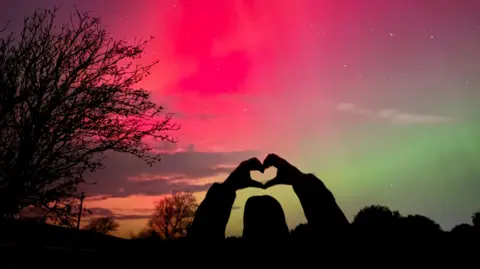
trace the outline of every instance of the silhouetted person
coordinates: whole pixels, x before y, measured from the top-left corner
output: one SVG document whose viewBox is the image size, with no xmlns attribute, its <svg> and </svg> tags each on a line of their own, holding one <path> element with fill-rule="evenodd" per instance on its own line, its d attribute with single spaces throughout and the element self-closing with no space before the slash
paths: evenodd
<svg viewBox="0 0 480 269">
<path fill-rule="evenodd" d="M 243 238 L 248 240 L 251 239 L 285 239 L 289 237 L 289 231 L 283 210 L 279 202 L 271 196 L 265 195 L 263 196 L 255 196 L 248 199 L 245 206 L 244 217 L 244 223 Z"/>
<path fill-rule="evenodd" d="M 311 237 L 310 235 L 311 233 L 308 224 L 303 224 L 305 223 L 301 224 L 300 224 L 296 227 L 290 232 L 290 237 L 295 240 L 306 240 L 310 238 Z"/>
<path fill-rule="evenodd" d="M 235 191 L 249 187 L 266 188 L 281 184 L 292 186 L 301 203 L 311 231 L 313 236 L 340 236 L 348 230 L 349 223 L 344 214 L 337 204 L 333 195 L 326 187 L 323 182 L 312 174 L 305 174 L 285 160 L 274 154 L 268 154 L 263 164 L 255 157 L 241 163 L 222 184 L 214 183 L 210 188 L 205 198 L 198 208 L 195 218 L 188 234 L 189 238 L 204 239 L 225 239 L 225 230 L 236 195 Z M 250 171 L 257 170 L 262 172 L 270 166 L 277 167 L 277 176 L 264 185 L 251 179 Z M 258 222 L 248 221 L 244 221 L 244 232 L 257 231 L 261 229 Z M 275 221 L 275 227 L 284 226 L 279 222 L 284 222 L 284 217 Z M 253 207 L 249 206 L 245 210 L 245 217 L 256 213 L 247 212 Z M 278 238 L 283 236 L 282 229 L 278 229 Z M 254 239 L 252 235 L 247 235 L 250 239 Z M 257 212 L 264 209 L 256 208 Z M 258 227 L 247 227 L 253 225 Z"/>
</svg>

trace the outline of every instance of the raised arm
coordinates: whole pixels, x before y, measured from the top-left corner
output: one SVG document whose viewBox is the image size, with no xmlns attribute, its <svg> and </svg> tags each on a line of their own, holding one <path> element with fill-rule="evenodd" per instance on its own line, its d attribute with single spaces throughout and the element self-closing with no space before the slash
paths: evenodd
<svg viewBox="0 0 480 269">
<path fill-rule="evenodd" d="M 318 234 L 329 235 L 339 232 L 345 232 L 349 225 L 349 223 L 343 212 L 338 205 L 333 195 L 328 188 L 324 185 L 322 181 L 312 174 L 305 174 L 299 178 L 292 186 L 301 203 L 310 227 Z"/>
<path fill-rule="evenodd" d="M 235 191 L 228 188 L 224 184 L 214 183 L 208 191 L 205 198 L 202 202 L 197 210 L 193 223 L 188 232 L 188 237 L 198 239 L 221 239 L 225 238 L 225 229 L 229 219 L 232 207 L 236 197 Z"/>
<path fill-rule="evenodd" d="M 236 197 L 236 191 L 242 189 L 249 187 L 254 187 L 263 188 L 263 184 L 251 179 L 250 175 L 250 171 L 255 170 L 263 171 L 262 163 L 255 157 L 241 163 L 229 176 L 222 184 L 214 183 L 208 191 L 205 198 L 202 202 L 197 210 L 193 223 L 188 232 L 188 237 L 194 239 L 225 239 L 225 229 L 229 219 L 232 207 Z"/>
<path fill-rule="evenodd" d="M 301 203 L 311 231 L 316 235 L 329 236 L 346 232 L 349 226 L 349 222 L 340 208 L 337 204 L 333 195 L 323 183 L 322 181 L 312 174 L 305 174 L 282 158 L 274 154 L 269 154 L 264 162 L 264 167 L 267 168 L 273 166 L 277 168 L 277 176 L 273 179 L 265 184 L 266 188 L 279 184 L 290 185 L 292 186 Z"/>
</svg>

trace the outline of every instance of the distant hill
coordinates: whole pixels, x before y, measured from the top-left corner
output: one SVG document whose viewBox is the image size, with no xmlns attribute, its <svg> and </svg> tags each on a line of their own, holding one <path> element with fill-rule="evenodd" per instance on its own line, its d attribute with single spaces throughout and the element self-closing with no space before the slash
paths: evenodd
<svg viewBox="0 0 480 269">
<path fill-rule="evenodd" d="M 125 245 L 128 240 L 95 232 L 57 226 L 30 221 L 14 220 L 16 221 L 8 221 L 0 222 L 0 242 L 3 246 L 8 245 L 24 246 L 28 245 L 37 246 L 64 247 L 69 247 L 74 246 L 77 248 L 100 248 Z"/>
</svg>

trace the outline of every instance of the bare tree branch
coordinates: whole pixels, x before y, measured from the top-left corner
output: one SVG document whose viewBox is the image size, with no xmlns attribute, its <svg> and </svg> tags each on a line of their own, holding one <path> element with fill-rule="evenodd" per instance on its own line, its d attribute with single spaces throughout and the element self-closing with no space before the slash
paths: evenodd
<svg viewBox="0 0 480 269">
<path fill-rule="evenodd" d="M 163 113 L 163 107 L 152 102 L 150 92 L 133 87 L 150 73 L 151 68 L 157 62 L 144 66 L 134 64 L 134 60 L 141 57 L 149 40 L 141 40 L 133 45 L 121 40 L 114 40 L 101 25 L 99 19 L 78 11 L 72 13 L 69 23 L 56 27 L 56 16 L 58 8 L 51 10 L 38 10 L 30 17 L 26 18 L 18 40 L 14 39 L 12 34 L 4 38 L 0 37 L 0 194 L 2 200 L 0 207 L 0 218 L 14 218 L 24 208 L 33 206 L 44 210 L 56 218 L 64 220 L 71 215 L 76 204 L 77 187 L 84 182 L 83 173 L 103 168 L 104 152 L 111 151 L 133 154 L 150 165 L 160 160 L 159 155 L 153 154 L 151 146 L 145 142 L 145 138 L 152 138 L 158 141 L 176 142 L 169 133 L 180 128 L 172 121 L 172 113 Z"/>
<path fill-rule="evenodd" d="M 12 22 L 10 21 L 9 20 L 3 28 L 0 28 L 0 33 L 6 30 L 10 24 Z"/>
</svg>

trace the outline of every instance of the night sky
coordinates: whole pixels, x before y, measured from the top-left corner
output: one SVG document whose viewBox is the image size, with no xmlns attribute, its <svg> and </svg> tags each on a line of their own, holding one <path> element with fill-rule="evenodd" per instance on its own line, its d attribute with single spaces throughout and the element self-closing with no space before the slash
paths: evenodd
<svg viewBox="0 0 480 269">
<path fill-rule="evenodd" d="M 124 236 L 143 228 L 154 201 L 174 190 L 193 190 L 201 200 L 210 183 L 224 180 L 233 167 L 243 160 L 255 156 L 262 159 L 270 152 L 276 152 L 304 171 L 314 173 L 331 189 L 350 220 L 361 207 L 373 204 L 382 204 L 406 214 L 420 214 L 430 217 L 447 230 L 460 223 L 469 223 L 471 214 L 480 208 L 480 105 L 480 1 L 474 0 L 349 0 L 135 0 L 85 0 L 55 1 L 18 0 L 0 2 L 0 17 L 2 21 L 12 20 L 10 31 L 19 29 L 24 16 L 30 15 L 36 9 L 62 5 L 60 20 L 67 18 L 74 5 L 101 18 L 115 39 L 153 38 L 141 62 L 160 61 L 150 76 L 138 86 L 154 92 L 154 99 L 175 114 L 175 119 L 184 128 L 175 134 L 180 139 L 177 145 L 156 144 L 155 148 L 164 152 L 164 160 L 151 168 L 132 157 L 111 153 L 105 169 L 89 176 L 88 180 L 99 180 L 98 184 L 84 189 L 89 197 L 85 204 L 99 214 L 113 214 L 121 220 L 118 235 Z M 283 207 L 290 227 L 306 221 L 298 200 L 291 187 L 279 186 L 266 191 L 254 189 L 239 190 L 227 231 L 230 235 L 241 235 L 244 203 L 251 195 L 267 193 L 277 198 Z"/>
</svg>

